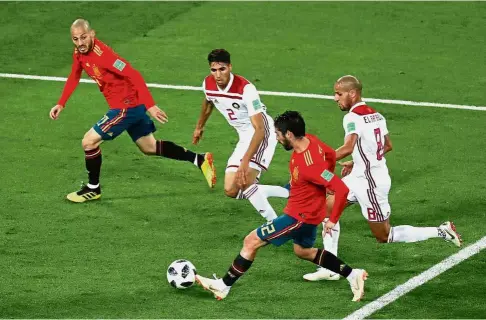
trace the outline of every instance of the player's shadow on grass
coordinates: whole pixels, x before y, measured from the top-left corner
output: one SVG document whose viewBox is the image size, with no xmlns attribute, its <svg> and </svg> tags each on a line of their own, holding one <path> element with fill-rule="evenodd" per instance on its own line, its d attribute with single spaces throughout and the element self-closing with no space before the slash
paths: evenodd
<svg viewBox="0 0 486 320">
<path fill-rule="evenodd" d="M 172 289 L 171 295 L 174 295 L 174 297 L 183 296 L 184 298 L 189 297 L 198 299 L 203 300 L 216 300 L 213 295 L 210 291 L 206 291 L 201 287 L 195 284 L 191 287 L 183 290 L 177 289 Z"/>
<path fill-rule="evenodd" d="M 102 199 L 103 202 L 112 202 L 118 200 L 133 200 L 154 199 L 170 199 L 175 196 L 179 195 L 179 193 L 173 192 L 160 192 L 156 193 L 145 193 L 126 195 L 121 195 L 103 196 Z"/>
</svg>

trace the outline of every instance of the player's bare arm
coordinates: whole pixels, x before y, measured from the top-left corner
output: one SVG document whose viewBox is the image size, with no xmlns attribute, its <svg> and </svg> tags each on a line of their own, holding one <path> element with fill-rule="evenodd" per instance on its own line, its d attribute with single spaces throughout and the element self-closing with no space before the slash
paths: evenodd
<svg viewBox="0 0 486 320">
<path fill-rule="evenodd" d="M 201 112 L 193 134 L 193 138 L 192 143 L 196 145 L 197 145 L 200 140 L 202 137 L 204 129 L 204 127 L 212 112 L 214 108 L 214 105 L 209 101 L 205 98 L 204 98 L 202 102 L 201 108 Z"/>
<path fill-rule="evenodd" d="M 353 150 L 358 138 L 358 134 L 350 134 L 345 137 L 345 139 L 344 144 L 336 150 L 336 161 L 340 160 L 352 154 Z"/>
<path fill-rule="evenodd" d="M 59 116 L 63 109 L 67 101 L 76 88 L 79 83 L 82 73 L 82 69 L 79 63 L 75 58 L 75 56 L 73 56 L 72 68 L 65 85 L 61 96 L 58 102 L 55 106 L 51 108 L 49 115 L 51 119 L 56 120 Z"/>
<path fill-rule="evenodd" d="M 385 141 L 384 150 L 383 149 L 384 153 L 385 154 L 390 151 L 392 150 L 392 143 L 388 133 L 384 137 Z"/>
<path fill-rule="evenodd" d="M 265 126 L 263 118 L 265 115 L 261 112 L 250 117 L 251 123 L 255 130 L 252 139 L 248 148 L 246 152 L 241 161 L 240 165 L 236 174 L 237 185 L 242 186 L 247 185 L 247 176 L 249 172 L 249 163 L 252 158 L 256 153 L 265 136 Z"/>
</svg>

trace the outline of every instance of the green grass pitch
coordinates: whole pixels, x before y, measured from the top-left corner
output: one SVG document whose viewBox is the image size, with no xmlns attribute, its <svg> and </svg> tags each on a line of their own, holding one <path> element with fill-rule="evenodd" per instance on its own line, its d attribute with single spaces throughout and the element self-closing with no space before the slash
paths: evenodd
<svg viewBox="0 0 486 320">
<path fill-rule="evenodd" d="M 293 256 L 290 245 L 262 249 L 249 273 L 239 280 L 226 300 L 218 302 L 197 286 L 181 292 L 166 284 L 166 268 L 175 258 L 189 258 L 203 275 L 223 274 L 240 249 L 244 236 L 263 221 L 248 203 L 223 197 L 222 178 L 215 190 L 208 190 L 201 173 L 189 164 L 142 156 L 126 134 L 103 146 L 102 201 L 78 205 L 67 202 L 64 197 L 86 179 L 81 141 L 83 134 L 107 111 L 107 105 L 95 85 L 80 84 L 58 121 L 51 121 L 47 115 L 61 93 L 63 83 L 0 78 L 0 139 L 1 143 L 0 172 L 0 318 L 342 318 L 454 253 L 458 249 L 438 239 L 420 243 L 384 245 L 376 243 L 356 206 L 343 213 L 339 255 L 351 265 L 366 268 L 370 274 L 363 303 L 352 303 L 348 282 L 306 283 L 301 277 L 315 267 Z M 147 82 L 199 86 L 208 71 L 206 57 L 211 48 L 224 47 L 231 52 L 235 72 L 247 77 L 260 90 L 331 94 L 334 81 L 343 74 L 354 74 L 363 81 L 365 97 L 485 106 L 486 96 L 486 2 L 43 2 L 0 2 L 0 72 L 60 76 L 67 76 L 70 69 L 72 48 L 68 25 L 79 16 L 90 20 L 100 39 L 109 45 L 141 71 Z M 393 183 L 390 195 L 393 224 L 435 226 L 446 220 L 454 220 L 467 246 L 485 235 L 486 208 L 485 137 L 486 112 L 379 104 L 372 105 L 386 115 L 394 149 L 387 157 Z M 485 255 L 483 251 L 374 314 L 372 318 L 485 318 L 484 300 Z M 151 89 L 155 99 L 170 117 L 170 123 L 159 127 L 156 136 L 201 151 L 214 151 L 219 178 L 223 177 L 226 162 L 238 137 L 217 112 L 211 117 L 200 146 L 190 147 L 193 130 L 199 114 L 202 92 Z M 262 96 L 271 116 L 288 109 L 299 109 L 307 120 L 308 130 L 335 148 L 343 142 L 342 114 L 333 101 L 326 100 Z M 288 180 L 287 166 L 290 155 L 279 146 L 269 171 L 263 177 L 263 183 L 282 185 Z M 285 203 L 277 199 L 271 202 L 279 212 Z"/>
</svg>

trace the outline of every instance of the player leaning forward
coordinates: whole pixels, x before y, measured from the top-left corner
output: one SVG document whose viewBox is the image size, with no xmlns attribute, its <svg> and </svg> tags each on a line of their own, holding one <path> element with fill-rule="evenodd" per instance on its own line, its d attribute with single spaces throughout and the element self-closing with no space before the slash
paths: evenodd
<svg viewBox="0 0 486 320">
<path fill-rule="evenodd" d="M 267 114 L 265 105 L 261 101 L 256 87 L 243 77 L 232 73 L 232 66 L 230 58 L 230 53 L 223 49 L 215 49 L 209 53 L 208 60 L 211 74 L 204 79 L 203 86 L 205 96 L 202 103 L 202 110 L 193 135 L 193 143 L 197 144 L 202 136 L 204 127 L 215 106 L 238 133 L 239 140 L 227 163 L 224 186 L 225 194 L 230 197 L 240 199 L 248 199 L 258 212 L 268 221 L 274 220 L 277 216 L 267 199 L 269 197 L 288 197 L 288 190 L 279 186 L 259 185 L 258 181 L 262 171 L 266 171 L 272 160 L 277 142 L 272 118 Z"/>
<path fill-rule="evenodd" d="M 73 55 L 72 69 L 58 103 L 50 110 L 50 117 L 54 120 L 58 118 L 66 103 L 78 84 L 83 70 L 98 84 L 100 90 L 109 104 L 110 110 L 83 136 L 82 145 L 85 152 L 85 162 L 88 173 L 89 183 L 82 186 L 81 190 L 67 194 L 68 200 L 75 202 L 83 202 L 100 198 L 101 192 L 99 181 L 102 159 L 100 144 L 104 141 L 114 139 L 126 130 L 138 147 L 144 154 L 164 157 L 179 160 L 184 160 L 193 163 L 202 170 L 210 187 L 214 186 L 216 177 L 211 154 L 197 154 L 169 141 L 156 140 L 152 134 L 157 130 L 152 120 L 147 116 L 146 112 L 161 123 L 167 122 L 167 115 L 156 106 L 151 94 L 141 74 L 136 70 L 124 59 L 118 55 L 109 47 L 95 37 L 95 33 L 86 20 L 78 19 L 71 25 L 71 34 L 75 49 Z"/>
<path fill-rule="evenodd" d="M 291 177 L 291 183 L 290 196 L 283 214 L 271 222 L 265 224 L 249 233 L 244 240 L 243 247 L 222 279 L 211 279 L 196 274 L 196 281 L 207 290 L 211 291 L 218 300 L 224 299 L 229 293 L 232 286 L 251 266 L 259 249 L 270 243 L 278 247 L 292 239 L 294 252 L 299 258 L 310 261 L 317 265 L 333 271 L 344 277 L 349 281 L 353 294 L 353 301 L 359 301 L 364 295 L 364 281 L 367 277 L 367 271 L 360 269 L 353 269 L 342 261 L 335 255 L 325 250 L 313 247 L 316 237 L 317 227 L 323 220 L 326 215 L 326 193 L 327 187 L 335 193 L 335 202 L 329 220 L 325 225 L 325 230 L 329 231 L 335 226 L 346 204 L 346 200 L 349 190 L 339 177 L 335 176 L 326 160 L 324 150 L 327 146 L 316 137 L 305 133 L 305 122 L 299 113 L 294 111 L 288 111 L 274 119 L 278 140 L 286 150 L 293 150 L 289 166 Z"/>
<path fill-rule="evenodd" d="M 392 150 L 392 142 L 388 131 L 385 117 L 362 101 L 361 97 L 362 89 L 362 84 L 355 76 L 347 75 L 337 80 L 334 86 L 335 94 L 335 100 L 341 110 L 347 112 L 343 120 L 343 125 L 345 132 L 344 145 L 336 150 L 336 160 L 340 160 L 352 154 L 352 161 L 343 162 L 342 179 L 350 191 L 347 198 L 349 204 L 359 203 L 361 211 L 377 241 L 382 243 L 403 242 L 410 243 L 435 238 L 441 238 L 461 247 L 461 238 L 452 222 L 447 221 L 437 227 L 417 227 L 409 225 L 390 226 L 391 207 L 388 201 L 388 197 L 391 186 L 391 180 L 386 163 L 385 154 Z M 328 234 L 323 233 L 324 248 L 337 255 L 340 228 L 334 228 Z M 316 272 L 304 275 L 304 279 L 311 281 L 339 279 L 339 275 L 320 267 Z M 329 209 L 333 202 L 333 196 L 329 195 L 327 203 Z"/>
</svg>

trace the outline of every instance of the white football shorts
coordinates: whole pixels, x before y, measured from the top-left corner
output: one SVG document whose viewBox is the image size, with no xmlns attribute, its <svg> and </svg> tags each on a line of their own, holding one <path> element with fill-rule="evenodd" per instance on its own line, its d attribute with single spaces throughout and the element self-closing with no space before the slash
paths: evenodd
<svg viewBox="0 0 486 320">
<path fill-rule="evenodd" d="M 264 138 L 261 144 L 256 153 L 250 162 L 250 167 L 257 170 L 261 173 L 262 171 L 266 171 L 270 165 L 278 142 L 276 139 L 275 134 L 272 132 L 268 137 Z M 234 150 L 227 163 L 226 172 L 235 172 L 238 170 L 241 160 L 248 149 L 252 136 L 248 137 L 244 137 L 240 134 L 240 139 L 236 145 Z"/>
<path fill-rule="evenodd" d="M 391 185 L 391 180 L 388 174 L 384 175 L 372 174 L 367 174 L 368 178 L 364 176 L 360 177 L 353 176 L 351 172 L 351 174 L 342 178 L 343 181 L 350 190 L 347 198 L 349 202 L 354 203 L 358 202 L 361 208 L 362 215 L 370 222 L 379 222 L 386 221 L 389 217 L 391 213 L 391 208 L 388 200 L 388 196 Z"/>
</svg>

